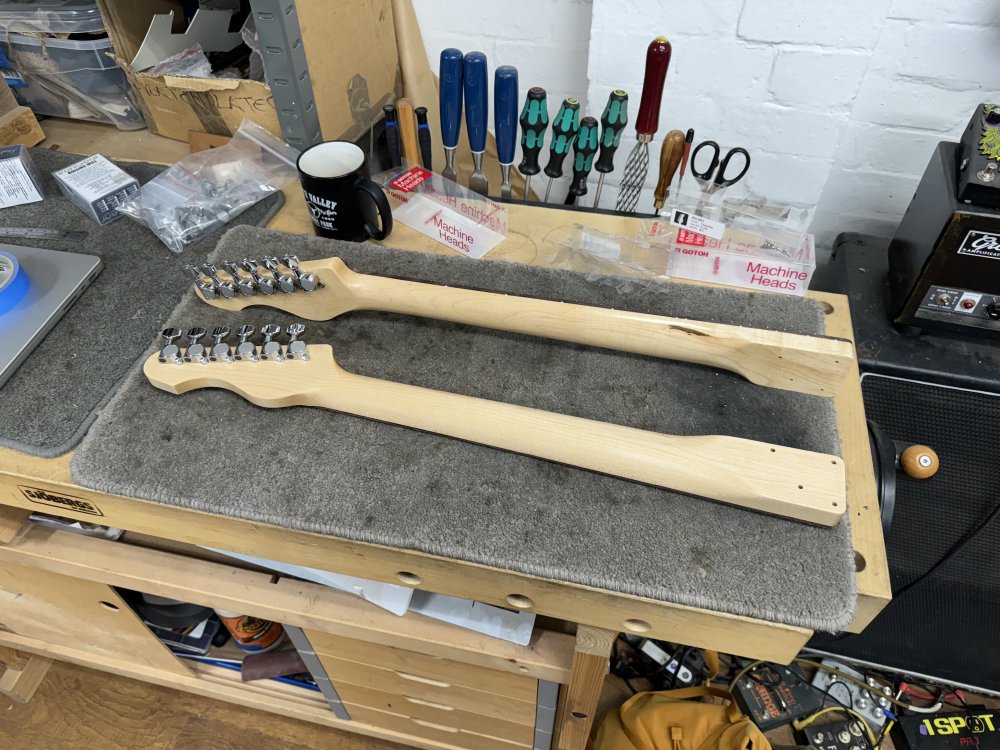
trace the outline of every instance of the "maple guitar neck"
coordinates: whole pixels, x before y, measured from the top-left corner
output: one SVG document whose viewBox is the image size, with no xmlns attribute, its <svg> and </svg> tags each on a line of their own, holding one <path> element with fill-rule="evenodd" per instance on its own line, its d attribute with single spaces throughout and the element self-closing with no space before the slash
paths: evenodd
<svg viewBox="0 0 1000 750">
<path fill-rule="evenodd" d="M 847 505 L 844 462 L 835 456 L 726 436 L 675 436 L 357 375 L 339 368 L 328 345 L 310 345 L 307 360 L 188 363 L 161 362 L 155 354 L 144 365 L 144 373 L 154 386 L 175 393 L 209 387 L 228 389 L 265 408 L 308 406 L 323 408 L 426 431 L 724 502 L 813 524 L 831 526 L 839 521 Z"/>
<path fill-rule="evenodd" d="M 787 333 L 472 290 L 357 273 L 338 258 L 301 262 L 301 271 L 314 274 L 324 285 L 314 291 L 205 300 L 214 306 L 235 311 L 256 305 L 273 307 L 310 320 L 328 320 L 352 310 L 370 310 L 418 316 L 715 367 L 731 371 L 758 385 L 828 397 L 834 396 L 855 359 L 853 344 L 845 340 Z"/>
</svg>

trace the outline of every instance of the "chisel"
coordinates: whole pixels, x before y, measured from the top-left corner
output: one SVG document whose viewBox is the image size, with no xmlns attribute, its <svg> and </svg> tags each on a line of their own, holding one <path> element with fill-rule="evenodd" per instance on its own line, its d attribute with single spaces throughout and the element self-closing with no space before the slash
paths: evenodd
<svg viewBox="0 0 1000 750">
<path fill-rule="evenodd" d="M 403 150 L 403 156 L 404 166 L 409 167 L 419 166 L 420 162 L 419 148 L 417 143 L 416 122 L 413 105 L 409 98 L 402 98 L 396 101 L 397 118 Z"/>
<path fill-rule="evenodd" d="M 596 118 L 588 116 L 581 119 L 578 135 L 574 143 L 574 155 L 572 165 L 573 179 L 565 201 L 565 205 L 573 205 L 579 197 L 586 195 L 587 191 L 587 181 L 598 146 L 598 138 L 599 126 Z"/>
<path fill-rule="evenodd" d="M 538 157 L 544 141 L 545 134 L 548 124 L 546 93 L 545 89 L 540 87 L 532 87 L 528 92 L 519 120 L 522 130 L 521 142 L 522 152 L 522 161 L 517 168 L 525 178 L 524 200 L 530 200 L 530 186 L 532 177 L 540 172 Z"/>
<path fill-rule="evenodd" d="M 385 122 L 385 129 L 387 148 L 388 167 L 395 167 L 400 165 L 400 145 L 396 109 L 394 105 L 389 104 L 383 106 Z"/>
<path fill-rule="evenodd" d="M 417 134 L 422 166 L 428 170 L 432 170 L 432 147 L 430 129 L 428 124 L 426 107 L 417 107 L 414 111 L 416 116 L 417 126 Z"/>
<path fill-rule="evenodd" d="M 473 160 L 474 170 L 469 180 L 469 188 L 484 196 L 488 196 L 488 181 L 482 167 L 487 134 L 488 100 L 487 62 L 486 54 L 475 51 L 466 54 L 464 58 L 463 77 L 463 94 L 465 102 L 466 128 Z"/>
<path fill-rule="evenodd" d="M 549 178 L 543 202 L 548 202 L 553 180 L 562 176 L 562 164 L 574 141 L 579 130 L 579 101 L 573 98 L 566 98 L 563 102 L 552 125 L 552 137 L 550 143 L 549 160 L 544 171 Z"/>
<path fill-rule="evenodd" d="M 494 85 L 494 121 L 498 160 L 501 168 L 502 180 L 500 195 L 502 199 L 511 199 L 510 171 L 513 164 L 517 141 L 517 128 L 518 70 L 512 66 L 500 66 L 495 70 Z"/>
<path fill-rule="evenodd" d="M 463 52 L 454 48 L 447 48 L 441 52 L 439 72 L 440 86 L 440 95 L 439 99 L 442 143 L 445 155 L 445 166 L 441 174 L 449 180 L 457 181 L 457 172 L 455 168 L 455 153 L 458 143 L 461 123 L 463 88 Z"/>
<path fill-rule="evenodd" d="M 614 168 L 613 159 L 619 145 L 622 133 L 627 122 L 628 114 L 628 94 L 623 90 L 612 90 L 601 118 L 600 154 L 594 167 L 600 174 L 595 193 L 594 208 L 598 208 L 604 180 L 606 174 L 612 172 Z"/>
<path fill-rule="evenodd" d="M 686 134 L 682 159 L 679 172 L 677 189 L 679 195 L 681 186 L 689 160 L 695 132 L 693 128 L 689 128 Z"/>
<path fill-rule="evenodd" d="M 678 130 L 672 130 L 667 133 L 661 148 L 659 166 L 660 170 L 658 182 L 654 192 L 654 202 L 655 214 L 658 216 L 669 194 L 670 185 L 683 156 L 684 146 L 684 134 Z"/>
</svg>

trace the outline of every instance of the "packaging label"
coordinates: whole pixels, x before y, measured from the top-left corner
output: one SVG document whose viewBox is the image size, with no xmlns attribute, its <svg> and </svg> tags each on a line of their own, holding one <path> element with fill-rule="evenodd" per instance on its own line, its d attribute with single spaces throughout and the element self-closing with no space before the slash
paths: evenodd
<svg viewBox="0 0 1000 750">
<path fill-rule="evenodd" d="M 94 155 L 56 172 L 55 176 L 66 186 L 70 188 L 86 201 L 90 203 L 103 199 L 135 181 L 132 177 L 101 155 Z"/>
<path fill-rule="evenodd" d="M 413 167 L 401 175 L 390 182 L 390 186 L 403 193 L 408 193 L 422 183 L 431 178 L 432 173 L 420 167 Z"/>
<path fill-rule="evenodd" d="M 97 506 L 87 500 L 38 488 L 22 486 L 17 487 L 27 499 L 34 503 L 96 516 L 104 515 Z"/>
<path fill-rule="evenodd" d="M 1000 234 L 971 230 L 963 240 L 958 250 L 958 254 L 1000 260 Z"/>
<path fill-rule="evenodd" d="M 3 208 L 43 200 L 27 171 L 22 161 L 18 158 L 8 158 L 0 161 L 0 207 Z"/>
<path fill-rule="evenodd" d="M 707 219 L 698 215 L 675 209 L 671 215 L 671 224 L 691 231 L 692 232 L 708 236 L 716 239 L 720 239 L 724 236 L 726 227 L 724 223 Z"/>
<path fill-rule="evenodd" d="M 677 236 L 676 240 L 678 244 L 701 247 L 706 246 L 706 239 L 705 235 L 696 233 L 680 227 L 677 232 Z"/>
</svg>

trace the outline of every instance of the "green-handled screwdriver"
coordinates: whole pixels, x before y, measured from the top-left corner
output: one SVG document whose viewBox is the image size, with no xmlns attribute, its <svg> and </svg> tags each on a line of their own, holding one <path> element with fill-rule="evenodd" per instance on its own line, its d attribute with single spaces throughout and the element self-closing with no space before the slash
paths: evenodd
<svg viewBox="0 0 1000 750">
<path fill-rule="evenodd" d="M 549 160 L 544 170 L 549 179 L 544 198 L 544 203 L 548 202 L 550 192 L 553 180 L 562 176 L 562 164 L 572 145 L 579 130 L 579 100 L 572 98 L 565 98 L 552 124 L 552 137 L 550 143 Z"/>
<path fill-rule="evenodd" d="M 530 185 L 532 176 L 540 172 L 538 157 L 544 141 L 545 134 L 548 124 L 548 114 L 545 88 L 533 87 L 528 92 L 519 120 L 522 129 L 521 144 L 523 157 L 518 169 L 525 178 L 524 200 L 528 200 L 530 196 Z"/>
<path fill-rule="evenodd" d="M 587 191 L 587 182 L 598 146 L 598 122 L 596 118 L 588 116 L 581 119 L 578 135 L 574 143 L 574 155 L 572 164 L 573 172 L 573 179 L 565 201 L 565 205 L 573 205 L 579 197 L 586 195 Z"/>
<path fill-rule="evenodd" d="M 598 207 L 604 180 L 606 174 L 612 172 L 614 168 L 613 159 L 620 142 L 621 136 L 628 119 L 628 94 L 623 90 L 615 90 L 611 93 L 601 118 L 602 131 L 600 141 L 600 154 L 594 167 L 600 174 L 595 193 L 594 208 Z"/>
</svg>

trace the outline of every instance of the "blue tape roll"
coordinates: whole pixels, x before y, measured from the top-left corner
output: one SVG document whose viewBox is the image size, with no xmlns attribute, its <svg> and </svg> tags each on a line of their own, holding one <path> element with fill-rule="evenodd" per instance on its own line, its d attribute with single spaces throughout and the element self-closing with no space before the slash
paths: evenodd
<svg viewBox="0 0 1000 750">
<path fill-rule="evenodd" d="M 0 316 L 13 309 L 20 302 L 27 292 L 30 284 L 27 274 L 20 266 L 17 260 L 14 256 L 4 252 L 0 252 Z"/>
</svg>

